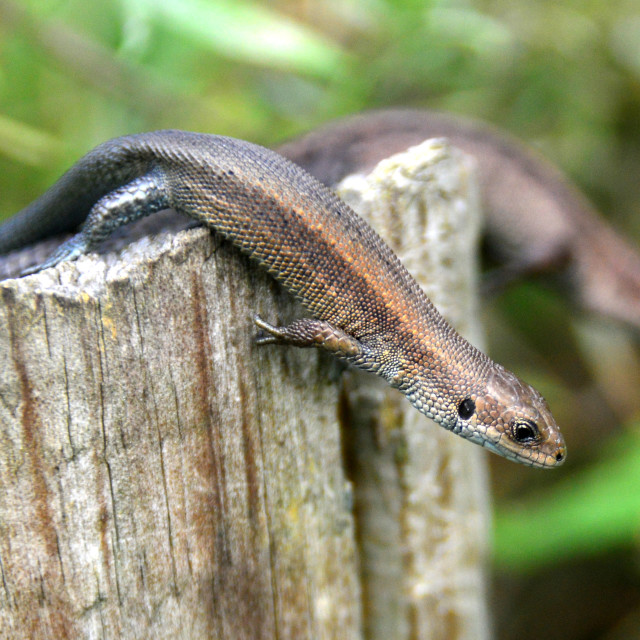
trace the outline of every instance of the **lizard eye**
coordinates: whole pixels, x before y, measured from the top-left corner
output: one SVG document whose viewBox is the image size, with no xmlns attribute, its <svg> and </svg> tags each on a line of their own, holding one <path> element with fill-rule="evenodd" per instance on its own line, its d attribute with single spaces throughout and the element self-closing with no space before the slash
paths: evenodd
<svg viewBox="0 0 640 640">
<path fill-rule="evenodd" d="M 462 420 L 466 420 L 470 419 L 473 415 L 475 411 L 475 403 L 472 398 L 465 398 L 458 406 L 458 414 Z"/>
<path fill-rule="evenodd" d="M 528 420 L 517 420 L 512 423 L 511 428 L 512 435 L 515 441 L 521 444 L 526 444 L 536 442 L 540 436 L 537 426 L 532 422 Z"/>
</svg>

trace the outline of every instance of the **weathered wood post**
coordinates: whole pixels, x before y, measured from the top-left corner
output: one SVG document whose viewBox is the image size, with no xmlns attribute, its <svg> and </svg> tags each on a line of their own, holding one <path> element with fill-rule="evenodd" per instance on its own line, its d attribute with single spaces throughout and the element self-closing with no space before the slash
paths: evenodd
<svg viewBox="0 0 640 640">
<path fill-rule="evenodd" d="M 372 376 L 353 371 L 341 377 L 340 367 L 323 352 L 254 345 L 252 314 L 280 322 L 304 313 L 274 282 L 231 247 L 200 228 L 174 235 L 166 233 L 128 245 L 121 253 L 87 257 L 26 279 L 0 282 L 0 638 L 23 638 L 358 639 L 484 638 L 488 636 L 483 583 L 487 501 L 482 451 L 436 427 Z M 443 311 L 472 340 L 478 341 L 474 258 L 478 219 L 475 183 L 468 159 L 441 142 L 431 142 L 411 154 L 391 159 L 368 178 L 352 178 L 341 188 L 344 196 L 367 215 Z"/>
<path fill-rule="evenodd" d="M 365 637 L 369 640 L 396 638 L 411 640 L 479 639 L 489 637 L 484 575 L 489 509 L 484 452 L 427 421 L 407 401 L 383 383 L 354 371 L 345 376 L 345 423 L 343 435 L 355 490 L 356 519 L 362 580 Z M 351 176 L 338 185 L 338 193 L 380 232 L 447 319 L 477 346 L 483 346 L 478 317 L 476 248 L 480 226 L 479 203 L 473 161 L 441 140 L 431 140 L 379 163 L 369 176 Z"/>
</svg>

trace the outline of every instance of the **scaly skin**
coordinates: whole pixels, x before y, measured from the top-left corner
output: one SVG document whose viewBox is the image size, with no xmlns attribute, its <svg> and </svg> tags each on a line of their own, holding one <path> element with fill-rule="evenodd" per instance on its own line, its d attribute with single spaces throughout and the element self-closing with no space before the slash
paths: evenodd
<svg viewBox="0 0 640 640">
<path fill-rule="evenodd" d="M 99 146 L 82 159 L 46 193 L 0 229 L 0 253 L 21 246 L 39 234 L 47 235 L 85 222 L 80 233 L 61 246 L 50 260 L 31 271 L 47 268 L 91 250 L 121 224 L 171 206 L 216 230 L 263 266 L 302 302 L 313 318 L 299 320 L 287 327 L 274 327 L 257 318 L 257 323 L 267 334 L 260 343 L 275 342 L 325 348 L 343 360 L 380 375 L 406 395 L 415 407 L 444 427 L 509 459 L 533 466 L 553 468 L 565 460 L 565 443 L 541 394 L 470 345 L 440 315 L 418 285 L 379 236 L 337 196 L 296 165 L 267 149 L 240 140 L 178 131 L 161 131 L 116 139 Z"/>
</svg>

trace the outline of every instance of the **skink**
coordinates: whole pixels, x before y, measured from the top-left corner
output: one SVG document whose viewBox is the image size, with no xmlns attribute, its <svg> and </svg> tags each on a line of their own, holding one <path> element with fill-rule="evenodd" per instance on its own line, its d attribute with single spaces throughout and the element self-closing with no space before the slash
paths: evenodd
<svg viewBox="0 0 640 640">
<path fill-rule="evenodd" d="M 87 154 L 41 197 L 0 228 L 0 253 L 5 253 L 46 236 L 83 225 L 80 232 L 62 245 L 49 260 L 32 271 L 43 269 L 88 252 L 121 225 L 168 207 L 187 214 L 219 233 L 260 264 L 298 298 L 313 317 L 300 319 L 285 327 L 275 327 L 258 318 L 255 322 L 265 332 L 259 343 L 281 343 L 326 349 L 342 360 L 379 375 L 404 394 L 417 409 L 447 429 L 512 460 L 536 467 L 555 467 L 567 457 L 563 437 L 540 393 L 472 346 L 446 322 L 383 240 L 335 194 L 298 166 L 272 151 L 237 139 L 177 131 L 160 131 L 119 138 L 105 143 Z"/>
</svg>

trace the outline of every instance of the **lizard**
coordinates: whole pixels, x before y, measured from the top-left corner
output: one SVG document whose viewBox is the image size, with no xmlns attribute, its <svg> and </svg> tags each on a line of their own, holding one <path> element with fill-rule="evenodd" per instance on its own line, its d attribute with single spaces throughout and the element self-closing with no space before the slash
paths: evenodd
<svg viewBox="0 0 640 640">
<path fill-rule="evenodd" d="M 121 137 L 101 144 L 77 162 L 59 181 L 23 211 L 0 227 L 0 253 L 5 253 L 41 238 L 83 225 L 78 233 L 62 244 L 48 260 L 28 270 L 31 274 L 91 251 L 120 226 L 168 207 L 186 214 L 225 237 L 277 279 L 312 315 L 285 326 L 274 326 L 256 316 L 256 324 L 263 332 L 258 344 L 278 343 L 325 349 L 343 361 L 377 374 L 405 395 L 414 407 L 445 428 L 510 460 L 546 469 L 560 465 L 566 458 L 565 441 L 544 399 L 535 389 L 470 344 L 447 323 L 395 255 L 369 225 L 331 191 L 303 169 L 272 150 L 244 141 L 221 136 L 167 130 Z"/>
</svg>

